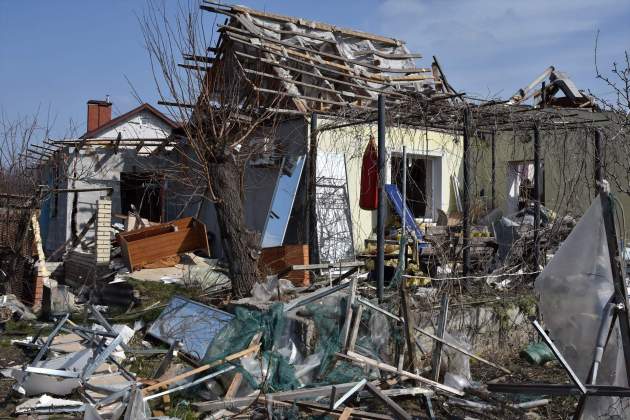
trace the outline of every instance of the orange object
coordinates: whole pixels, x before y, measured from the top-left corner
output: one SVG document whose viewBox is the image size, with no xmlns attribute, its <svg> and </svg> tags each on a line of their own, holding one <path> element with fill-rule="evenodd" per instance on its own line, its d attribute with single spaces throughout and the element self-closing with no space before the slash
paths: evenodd
<svg viewBox="0 0 630 420">
<path fill-rule="evenodd" d="M 194 218 L 190 217 L 117 234 L 121 248 L 121 252 L 127 263 L 129 270 L 133 271 L 157 263 L 160 267 L 164 266 L 166 259 L 170 259 L 184 253 L 202 249 L 209 256 L 209 247 L 205 225 Z"/>
<path fill-rule="evenodd" d="M 309 265 L 309 249 L 308 245 L 286 245 L 278 247 L 262 248 L 261 255 L 259 262 L 262 272 L 266 274 L 275 274 L 280 272 L 292 265 Z M 309 272 L 304 270 L 297 270 L 286 273 L 283 277 L 291 281 L 296 286 L 310 286 L 310 280 Z"/>
<path fill-rule="evenodd" d="M 360 202 L 360 208 L 366 210 L 375 210 L 378 206 L 378 186 L 379 182 L 378 177 L 378 155 L 374 139 L 372 136 L 369 141 L 363 156 L 361 175 Z"/>
</svg>

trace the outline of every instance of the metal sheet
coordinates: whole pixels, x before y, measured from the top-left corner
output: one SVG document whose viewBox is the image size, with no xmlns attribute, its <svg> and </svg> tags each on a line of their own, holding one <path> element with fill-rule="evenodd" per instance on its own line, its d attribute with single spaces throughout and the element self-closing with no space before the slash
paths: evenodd
<svg viewBox="0 0 630 420">
<path fill-rule="evenodd" d="M 264 230 L 261 247 L 264 248 L 282 246 L 292 208 L 298 188 L 305 160 L 305 155 L 289 156 L 284 158 L 282 168 L 278 180 Z"/>
<path fill-rule="evenodd" d="M 388 198 L 398 216 L 402 219 L 404 214 L 407 230 L 416 234 L 416 239 L 421 240 L 424 236 L 422 232 L 418 227 L 412 214 L 407 205 L 403 205 L 402 197 L 398 188 L 395 184 L 386 184 L 384 188 Z M 423 248 L 429 245 L 425 243 L 420 243 L 418 247 Z"/>
<path fill-rule="evenodd" d="M 148 334 L 171 345 L 175 341 L 180 341 L 182 345 L 182 351 L 194 358 L 199 359 L 203 358 L 207 349 L 217 334 L 235 317 L 228 313 L 176 295 L 150 327 Z"/>
</svg>

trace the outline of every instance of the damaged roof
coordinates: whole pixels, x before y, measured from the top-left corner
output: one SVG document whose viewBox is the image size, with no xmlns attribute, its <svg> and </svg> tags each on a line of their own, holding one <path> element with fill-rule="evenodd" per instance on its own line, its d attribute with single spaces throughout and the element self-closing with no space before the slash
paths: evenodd
<svg viewBox="0 0 630 420">
<path fill-rule="evenodd" d="M 128 120 L 144 111 L 148 111 L 174 129 L 177 129 L 180 125 L 175 122 L 154 107 L 147 103 L 143 103 L 137 107 L 112 119 L 106 123 L 91 131 L 88 131 L 81 136 L 80 139 L 86 139 L 97 138 L 102 133 L 119 124 Z"/>
<path fill-rule="evenodd" d="M 225 59 L 228 54 L 234 57 L 245 76 L 251 81 L 252 89 L 261 94 L 279 95 L 290 100 L 298 112 L 336 112 L 347 107 L 371 109 L 380 93 L 388 93 L 388 100 L 393 101 L 411 93 L 429 97 L 437 95 L 445 96 L 454 92 L 447 84 L 436 61 L 426 68 L 415 64 L 422 55 L 411 53 L 402 41 L 387 37 L 338 27 L 323 23 L 259 11 L 241 6 L 226 6 L 206 1 L 200 8 L 228 16 L 225 24 L 219 26 L 220 36 L 215 51 L 216 57 L 184 56 L 186 60 L 209 63 Z"/>
<path fill-rule="evenodd" d="M 567 73 L 556 70 L 554 66 L 550 66 L 527 86 L 518 90 L 510 99 L 508 103 L 514 105 L 519 105 L 531 98 L 535 106 L 547 106 L 587 108 L 592 107 L 595 105 L 591 97 L 586 93 L 578 88 Z"/>
</svg>

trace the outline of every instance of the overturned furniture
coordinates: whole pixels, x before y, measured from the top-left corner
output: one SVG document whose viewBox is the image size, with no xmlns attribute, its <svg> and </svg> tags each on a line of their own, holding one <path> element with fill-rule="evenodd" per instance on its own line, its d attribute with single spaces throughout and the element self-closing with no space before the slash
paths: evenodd
<svg viewBox="0 0 630 420">
<path fill-rule="evenodd" d="M 192 217 L 174 221 L 118 234 L 117 236 L 123 256 L 130 271 L 134 271 L 152 263 L 158 262 L 167 258 L 171 258 L 183 253 L 200 250 L 209 255 L 209 247 L 205 224 Z"/>
</svg>

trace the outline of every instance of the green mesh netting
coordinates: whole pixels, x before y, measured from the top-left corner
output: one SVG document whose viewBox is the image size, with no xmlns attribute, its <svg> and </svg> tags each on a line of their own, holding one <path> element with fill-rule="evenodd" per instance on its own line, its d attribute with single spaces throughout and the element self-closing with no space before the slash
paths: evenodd
<svg viewBox="0 0 630 420">
<path fill-rule="evenodd" d="M 266 392 L 276 392 L 297 389 L 303 385 L 297 377 L 295 368 L 279 350 L 288 345 L 291 331 L 286 335 L 289 324 L 282 304 L 278 303 L 266 311 L 261 311 L 238 307 L 234 310 L 235 317 L 215 338 L 203 359 L 203 363 L 211 363 L 248 347 L 254 335 L 259 331 L 263 332 L 261 346 L 259 369 L 266 373 L 254 375 L 238 363 L 238 369 L 251 387 Z M 311 353 L 321 356 L 321 364 L 312 372 L 312 380 L 307 381 L 306 387 L 310 387 L 358 381 L 367 375 L 364 369 L 346 361 L 336 359 L 335 353 L 342 351 L 341 332 L 345 319 L 348 296 L 343 293 L 337 293 L 304 307 L 301 315 L 313 321 L 316 341 Z M 365 310 L 362 318 L 361 327 L 356 343 L 356 350 L 375 359 L 381 359 L 379 354 L 382 349 L 377 349 L 372 341 L 369 329 L 365 328 L 371 316 L 371 311 Z"/>
<path fill-rule="evenodd" d="M 283 305 L 279 303 L 273 305 L 270 309 L 264 312 L 262 311 L 252 310 L 242 307 L 236 307 L 234 314 L 235 318 L 217 335 L 208 349 L 202 361 L 204 363 L 211 363 L 248 347 L 254 335 L 261 330 L 262 333 L 261 350 L 266 351 L 271 350 L 282 332 L 286 322 L 283 311 Z"/>
<path fill-rule="evenodd" d="M 266 392 L 274 392 L 298 388 L 299 384 L 295 377 L 295 372 L 286 359 L 275 351 L 277 346 L 280 341 L 287 322 L 283 309 L 283 304 L 277 302 L 267 311 L 252 310 L 242 307 L 236 307 L 234 314 L 235 318 L 218 334 L 209 347 L 202 363 L 211 363 L 248 347 L 255 333 L 262 332 L 261 346 L 262 362 L 266 367 L 267 374 L 263 383 L 259 383 L 250 373 L 239 367 L 239 370 L 250 385 L 255 388 L 260 388 Z"/>
</svg>

